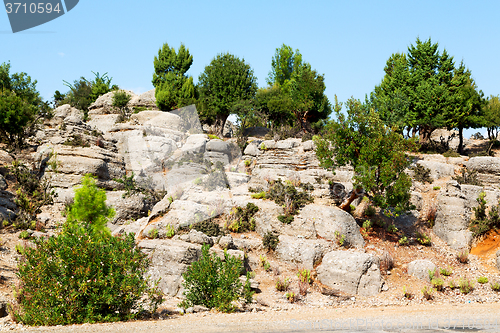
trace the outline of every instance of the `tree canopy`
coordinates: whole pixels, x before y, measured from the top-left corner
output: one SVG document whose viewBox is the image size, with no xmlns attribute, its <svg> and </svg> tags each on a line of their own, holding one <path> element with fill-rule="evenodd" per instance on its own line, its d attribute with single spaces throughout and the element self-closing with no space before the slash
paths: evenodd
<svg viewBox="0 0 500 333">
<path fill-rule="evenodd" d="M 251 67 L 245 61 L 229 53 L 217 55 L 205 69 L 199 77 L 200 109 L 201 117 L 206 121 L 215 123 L 215 127 L 218 134 L 221 135 L 227 118 L 231 113 L 233 106 L 243 100 L 253 99 L 257 90 L 257 80 Z"/>
<path fill-rule="evenodd" d="M 490 95 L 486 102 L 483 106 L 484 117 L 483 122 L 483 126 L 487 127 L 488 135 L 490 140 L 497 139 L 499 133 L 500 125 L 500 99 L 498 95 L 496 96 Z"/>
<path fill-rule="evenodd" d="M 354 168 L 353 185 L 354 189 L 348 199 L 340 207 L 348 211 L 352 201 L 358 197 L 364 195 L 368 196 L 373 204 L 388 211 L 403 212 L 410 208 L 410 194 L 411 180 L 404 171 L 411 162 L 405 152 L 413 149 L 412 142 L 404 139 L 402 135 L 393 128 L 385 125 L 376 112 L 367 103 L 363 104 L 358 100 L 351 99 L 346 102 L 347 110 L 347 115 L 342 114 L 340 104 L 336 103 L 335 112 L 337 119 L 329 122 L 320 136 L 315 136 L 314 140 L 317 146 L 316 152 L 321 166 L 333 171 L 340 166 L 350 165 Z"/>
<path fill-rule="evenodd" d="M 478 91 L 472 79 L 470 71 L 466 69 L 463 63 L 456 67 L 453 58 L 445 49 L 442 53 L 438 49 L 438 43 L 432 43 L 430 38 L 426 41 L 421 41 L 418 37 L 415 44 L 410 46 L 407 54 L 393 54 L 388 60 L 384 69 L 385 75 L 380 85 L 376 86 L 374 91 L 371 95 L 371 101 L 381 118 L 388 124 L 397 124 L 401 131 L 405 128 L 419 131 L 420 142 L 426 144 L 433 130 L 440 127 L 458 128 L 461 136 L 463 128 L 479 127 L 482 93 Z M 458 149 L 462 150 L 462 144 Z"/>
<path fill-rule="evenodd" d="M 194 102 L 195 94 L 195 88 L 192 77 L 187 76 L 186 73 L 192 65 L 193 57 L 182 43 L 177 52 L 166 43 L 158 50 L 158 55 L 154 59 L 154 72 L 152 81 L 153 85 L 156 89 L 155 94 L 157 106 L 164 111 L 168 111 L 185 106 Z"/>
<path fill-rule="evenodd" d="M 10 74 L 10 63 L 3 63 L 0 67 L 0 135 L 9 142 L 10 145 L 19 147 L 39 117 L 48 116 L 49 113 L 47 103 L 43 102 L 36 88 L 37 80 L 32 81 L 31 77 L 23 72 Z"/>
</svg>

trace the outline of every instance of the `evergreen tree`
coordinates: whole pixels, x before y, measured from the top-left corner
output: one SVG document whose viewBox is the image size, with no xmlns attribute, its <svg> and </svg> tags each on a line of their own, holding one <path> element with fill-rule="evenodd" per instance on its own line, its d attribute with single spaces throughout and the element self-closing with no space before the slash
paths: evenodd
<svg viewBox="0 0 500 333">
<path fill-rule="evenodd" d="M 490 95 L 486 102 L 483 106 L 484 117 L 483 122 L 483 126 L 487 127 L 488 135 L 489 139 L 492 140 L 497 139 L 498 137 L 500 126 L 500 99 L 498 95 L 496 96 Z"/>
<path fill-rule="evenodd" d="M 156 89 L 155 94 L 157 106 L 164 111 L 169 111 L 175 109 L 194 103 L 195 97 L 195 88 L 192 77 L 188 77 L 186 74 L 193 62 L 193 57 L 182 43 L 177 52 L 166 43 L 162 47 L 158 52 L 158 56 L 154 58 L 154 67 L 155 71 L 152 82 Z"/>
</svg>

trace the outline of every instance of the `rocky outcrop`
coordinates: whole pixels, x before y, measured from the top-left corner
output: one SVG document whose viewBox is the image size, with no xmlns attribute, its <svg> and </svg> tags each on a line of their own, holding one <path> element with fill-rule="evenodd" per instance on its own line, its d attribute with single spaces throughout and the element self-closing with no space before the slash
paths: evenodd
<svg viewBox="0 0 500 333">
<path fill-rule="evenodd" d="M 428 260 L 414 260 L 408 264 L 408 274 L 416 277 L 420 279 L 425 281 L 430 282 L 430 280 L 429 271 L 433 271 L 433 273 L 436 268 L 436 265 L 430 261 Z"/>
<path fill-rule="evenodd" d="M 106 205 L 107 204 L 115 209 L 115 215 L 111 223 L 116 225 L 120 225 L 130 220 L 135 220 L 147 216 L 148 212 L 154 207 L 151 202 L 143 193 L 137 193 L 127 196 L 125 191 L 111 191 L 107 193 Z"/>
<path fill-rule="evenodd" d="M 378 294 L 381 290 L 383 282 L 380 271 L 380 265 L 379 258 L 373 255 L 359 252 L 343 251 L 333 251 L 326 254 L 323 258 L 321 265 L 316 268 L 318 278 L 321 283 L 331 288 L 336 289 L 351 294 L 356 294 L 364 296 L 370 296 Z"/>
<path fill-rule="evenodd" d="M 97 100 L 89 106 L 89 115 L 98 115 L 114 113 L 119 113 L 119 109 L 113 106 L 113 96 L 118 91 L 111 91 L 97 98 Z M 127 90 L 119 90 L 124 91 L 132 97 L 132 98 L 137 97 L 133 91 Z"/>
<path fill-rule="evenodd" d="M 468 229 L 473 213 L 473 208 L 478 206 L 477 199 L 480 193 L 484 191 L 486 195 L 485 198 L 488 206 L 497 205 L 500 198 L 500 190 L 486 190 L 479 186 L 460 184 L 454 180 L 448 182 L 445 189 L 441 191 L 437 198 L 437 207 L 435 225 L 433 229 L 437 236 L 444 240 L 449 246 L 456 250 L 469 249 L 473 241 L 472 232 Z"/>
<path fill-rule="evenodd" d="M 465 164 L 469 171 L 475 171 L 478 173 L 477 177 L 486 187 L 491 188 L 498 188 L 500 184 L 500 158 L 485 156 L 471 157 Z"/>
<path fill-rule="evenodd" d="M 445 163 L 440 162 L 432 161 L 421 160 L 416 163 L 430 170 L 430 177 L 435 180 L 446 177 L 453 176 L 455 173 L 455 167 L 452 165 Z"/>
<path fill-rule="evenodd" d="M 150 110 L 157 110 L 155 94 L 155 89 L 153 89 L 141 94 L 133 96 L 130 101 L 127 105 L 128 106 L 132 108 L 136 107 L 137 108 L 146 108 Z"/>
</svg>

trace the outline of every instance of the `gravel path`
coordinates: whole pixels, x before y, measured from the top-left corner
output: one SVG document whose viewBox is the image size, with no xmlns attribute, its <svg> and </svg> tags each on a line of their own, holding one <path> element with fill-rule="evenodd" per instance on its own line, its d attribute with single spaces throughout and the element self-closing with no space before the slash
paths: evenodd
<svg viewBox="0 0 500 333">
<path fill-rule="evenodd" d="M 252 313 L 223 314 L 211 312 L 168 317 L 166 320 L 87 325 L 77 325 L 62 327 L 17 327 L 1 325 L 1 330 L 21 330 L 27 332 L 144 332 L 296 332 L 336 331 L 355 332 L 447 332 L 447 328 L 465 332 L 500 332 L 500 304 L 488 304 L 433 305 L 398 307 L 338 309 L 310 309 L 283 311 L 271 311 Z"/>
</svg>

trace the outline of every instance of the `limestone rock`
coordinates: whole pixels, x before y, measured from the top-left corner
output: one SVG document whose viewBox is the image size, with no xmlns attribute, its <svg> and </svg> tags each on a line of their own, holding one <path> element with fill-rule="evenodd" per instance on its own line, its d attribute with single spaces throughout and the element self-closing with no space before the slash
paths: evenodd
<svg viewBox="0 0 500 333">
<path fill-rule="evenodd" d="M 281 235 L 283 236 L 279 236 L 279 242 L 276 250 L 276 254 L 279 259 L 293 265 L 297 265 L 299 267 L 303 267 L 310 270 L 314 268 L 315 264 L 320 262 L 325 252 L 330 247 L 327 241 L 315 239 L 313 240 Z"/>
<path fill-rule="evenodd" d="M 112 221 L 113 224 L 122 224 L 126 221 L 133 219 L 136 219 L 147 216 L 148 212 L 152 209 L 152 205 L 146 198 L 144 194 L 140 193 L 133 194 L 129 196 L 124 197 L 126 191 L 111 191 L 107 193 L 106 204 L 110 206 L 114 207 L 116 213 Z"/>
<path fill-rule="evenodd" d="M 416 277 L 420 279 L 425 281 L 430 282 L 429 271 L 433 271 L 436 269 L 436 265 L 430 261 L 428 260 L 414 260 L 408 264 L 408 274 Z"/>
<path fill-rule="evenodd" d="M 234 244 L 233 239 L 231 236 L 232 235 L 225 235 L 220 238 L 218 242 L 219 246 L 223 249 L 232 249 L 234 248 Z"/>
<path fill-rule="evenodd" d="M 469 171 L 477 171 L 478 173 L 477 177 L 483 184 L 497 189 L 500 184 L 500 158 L 485 156 L 479 156 L 477 157 L 472 157 L 468 161 L 464 163 Z"/>
<path fill-rule="evenodd" d="M 500 249 L 498 252 L 497 250 L 496 257 L 496 265 L 498 270 L 500 270 Z"/>
<path fill-rule="evenodd" d="M 183 279 L 182 275 L 190 264 L 198 260 L 201 256 L 201 245 L 179 241 L 169 240 L 143 240 L 138 245 L 146 253 L 152 256 L 152 261 L 147 274 L 151 275 L 152 281 L 161 278 L 159 285 L 160 289 L 166 294 L 170 296 L 181 295 L 181 287 Z"/>
<path fill-rule="evenodd" d="M 145 107 L 151 110 L 157 109 L 156 105 L 155 90 L 156 89 L 153 89 L 141 94 L 133 96 L 128 104 L 129 107 Z"/>
<path fill-rule="evenodd" d="M 213 241 L 212 238 L 206 235 L 202 232 L 192 229 L 188 234 L 184 234 L 179 237 L 182 241 L 198 244 L 202 245 L 206 244 L 211 245 L 213 245 Z"/>
<path fill-rule="evenodd" d="M 455 175 L 455 169 L 453 165 L 450 165 L 445 163 L 430 161 L 421 160 L 416 163 L 419 164 L 426 168 L 430 169 L 430 177 L 434 179 L 435 180 L 446 177 Z"/>
<path fill-rule="evenodd" d="M 318 278 L 321 283 L 327 286 L 347 293 L 365 296 L 372 296 L 378 294 L 381 290 L 383 283 L 380 271 L 380 265 L 379 258 L 370 254 L 347 251 L 333 251 L 326 254 L 323 258 L 321 265 L 316 268 Z"/>
<path fill-rule="evenodd" d="M 3 190 L 7 189 L 8 185 L 4 177 L 0 173 L 0 190 Z"/>
<path fill-rule="evenodd" d="M 97 98 L 97 100 L 89 106 L 89 115 L 100 114 L 118 113 L 119 112 L 117 108 L 113 107 L 113 96 L 118 91 L 111 91 Z M 132 91 L 126 90 L 119 90 L 124 91 L 133 98 L 137 95 Z"/>
</svg>

